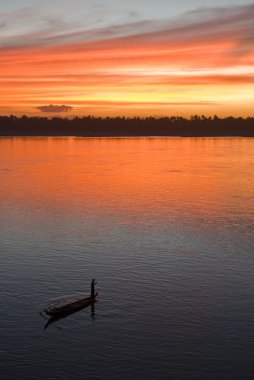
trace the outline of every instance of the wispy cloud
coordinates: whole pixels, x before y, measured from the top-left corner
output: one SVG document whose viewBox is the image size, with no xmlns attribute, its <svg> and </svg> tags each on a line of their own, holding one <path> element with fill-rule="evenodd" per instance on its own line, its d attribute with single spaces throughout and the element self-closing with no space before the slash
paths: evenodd
<svg viewBox="0 0 254 380">
<path fill-rule="evenodd" d="M 127 44 L 134 44 L 134 46 L 147 43 L 149 44 L 166 42 L 177 44 L 193 42 L 209 42 L 234 40 L 236 49 L 237 50 L 245 48 L 246 51 L 251 50 L 251 44 L 254 38 L 254 3 L 250 5 L 202 9 L 187 13 L 178 19 L 148 20 L 144 20 L 136 22 L 118 23 L 111 25 L 101 27 L 91 28 L 73 24 L 67 22 L 61 13 L 50 14 L 35 7 L 26 8 L 6 14 L 0 14 L 0 25 L 6 29 L 6 33 L 0 37 L 0 47 L 17 47 L 45 45 L 50 46 L 84 42 L 85 43 L 102 41 L 102 43 L 108 40 L 121 38 Z M 84 24 L 88 25 L 86 19 Z"/>
<path fill-rule="evenodd" d="M 70 2 L 61 2 L 61 6 L 57 6 L 53 2 L 51 7 L 40 5 L 21 8 L 10 12 L 0 13 L 0 24 L 4 29 L 0 36 L 0 47 L 8 49 L 11 48 L 25 48 L 31 46 L 50 46 L 58 44 L 73 43 L 79 41 L 91 41 L 113 35 L 118 36 L 123 35 L 127 32 L 125 26 L 126 20 L 128 25 L 134 20 L 140 18 L 138 13 L 133 11 L 124 11 L 117 9 L 112 9 L 111 5 L 103 4 L 87 4 L 84 6 L 83 1 L 73 0 Z"/>
</svg>

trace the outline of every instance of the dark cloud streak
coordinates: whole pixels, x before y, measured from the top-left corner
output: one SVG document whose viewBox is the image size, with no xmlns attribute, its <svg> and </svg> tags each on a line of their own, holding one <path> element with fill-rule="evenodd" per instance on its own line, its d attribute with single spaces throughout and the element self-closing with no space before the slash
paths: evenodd
<svg viewBox="0 0 254 380">
<path fill-rule="evenodd" d="M 40 106 L 36 107 L 36 109 L 42 111 L 40 112 L 51 113 L 59 113 L 68 112 L 72 110 L 73 108 L 72 106 L 64 105 L 56 105 L 50 104 L 52 105 Z"/>
</svg>

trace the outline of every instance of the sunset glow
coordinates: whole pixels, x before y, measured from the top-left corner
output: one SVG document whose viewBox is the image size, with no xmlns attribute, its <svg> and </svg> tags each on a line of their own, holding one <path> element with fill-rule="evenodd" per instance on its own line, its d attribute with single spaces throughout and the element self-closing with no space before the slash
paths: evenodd
<svg viewBox="0 0 254 380">
<path fill-rule="evenodd" d="M 38 107 L 50 105 L 67 105 L 73 108 L 63 116 L 85 115 L 90 114 L 98 116 L 136 115 L 145 116 L 183 115 L 188 117 L 192 114 L 247 116 L 253 116 L 254 84 L 254 46 L 253 41 L 254 5 L 225 6 L 220 8 L 200 8 L 188 13 L 182 13 L 173 17 L 165 14 L 148 21 L 140 15 L 123 21 L 105 20 L 103 25 L 91 25 L 64 14 L 67 10 L 68 0 L 54 17 L 65 18 L 62 26 L 49 21 L 46 5 L 39 5 L 0 12 L 1 35 L 0 40 L 0 114 L 15 114 L 40 115 L 44 114 Z M 36 17 L 42 22 L 38 26 L 32 21 L 30 27 L 24 22 L 30 17 Z M 23 18 L 25 31 L 15 20 L 21 23 Z"/>
</svg>

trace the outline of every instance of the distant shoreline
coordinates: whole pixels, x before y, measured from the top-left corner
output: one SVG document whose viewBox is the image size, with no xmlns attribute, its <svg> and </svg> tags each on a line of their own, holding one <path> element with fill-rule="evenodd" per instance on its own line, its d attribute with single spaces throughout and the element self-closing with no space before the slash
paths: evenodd
<svg viewBox="0 0 254 380">
<path fill-rule="evenodd" d="M 12 116 L 0 116 L 0 137 L 82 137 L 93 138 L 100 137 L 105 138 L 150 137 L 156 138 L 171 137 L 254 137 L 254 117 L 242 118 L 237 118 L 229 117 L 221 119 L 216 116 L 207 118 L 203 116 L 194 116 L 190 119 L 186 119 L 181 117 L 172 117 L 154 118 L 150 117 L 144 118 L 127 118 L 123 117 L 109 118 L 97 118 L 89 116 L 81 118 L 75 118 L 71 119 L 63 118 L 30 117 L 24 116 L 20 117 Z"/>
<path fill-rule="evenodd" d="M 48 138 L 61 139 L 71 138 L 76 139 L 128 139 L 161 139 L 165 138 L 172 139 L 193 138 L 193 139 L 197 138 L 202 139 L 212 139 L 210 138 L 217 139 L 225 138 L 234 139 L 239 139 L 254 138 L 254 134 L 253 136 L 243 136 L 237 135 L 231 136 L 231 135 L 209 136 L 173 136 L 169 135 L 165 136 L 159 135 L 161 136 L 144 136 L 146 135 L 138 136 L 139 135 L 133 136 L 86 136 L 64 135 L 10 135 L 0 135 L 0 139 L 15 138 L 22 138 L 27 139 L 31 138 L 46 139 Z"/>
</svg>

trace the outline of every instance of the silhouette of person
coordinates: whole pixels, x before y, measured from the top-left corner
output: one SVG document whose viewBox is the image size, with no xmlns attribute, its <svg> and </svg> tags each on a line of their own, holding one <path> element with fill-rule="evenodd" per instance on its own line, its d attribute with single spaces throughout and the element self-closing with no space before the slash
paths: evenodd
<svg viewBox="0 0 254 380">
<path fill-rule="evenodd" d="M 92 279 L 91 284 L 91 298 L 95 298 L 95 285 L 98 283 L 94 281 L 96 280 L 95 279 Z"/>
</svg>

